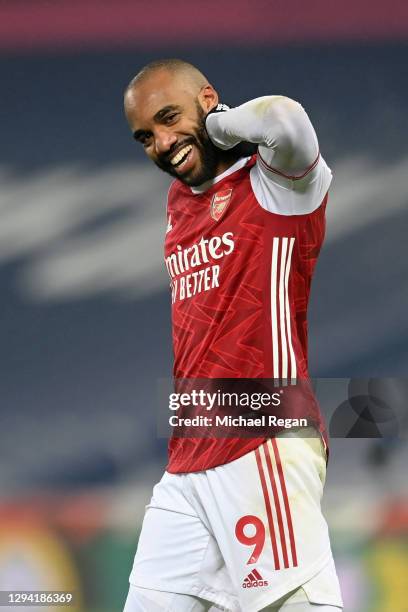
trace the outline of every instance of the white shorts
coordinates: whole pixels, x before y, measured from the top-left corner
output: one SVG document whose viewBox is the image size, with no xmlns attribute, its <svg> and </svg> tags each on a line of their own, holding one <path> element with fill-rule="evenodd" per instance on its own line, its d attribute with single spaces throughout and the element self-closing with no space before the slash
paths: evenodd
<svg viewBox="0 0 408 612">
<path fill-rule="evenodd" d="M 147 589 L 192 595 L 204 599 L 230 612 L 256 612 L 302 586 L 311 602 L 342 607 L 342 600 L 331 552 L 327 525 L 320 508 L 326 470 L 325 453 L 320 438 L 301 438 L 287 434 L 267 441 L 257 449 L 232 462 L 205 471 L 185 474 L 166 474 L 154 488 L 152 500 L 147 508 L 130 579 L 130 584 Z"/>
</svg>

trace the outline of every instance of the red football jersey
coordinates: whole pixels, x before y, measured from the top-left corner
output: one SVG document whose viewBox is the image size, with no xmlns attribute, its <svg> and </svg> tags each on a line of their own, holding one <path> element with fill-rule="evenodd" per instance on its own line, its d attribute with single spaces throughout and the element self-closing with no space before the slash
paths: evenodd
<svg viewBox="0 0 408 612">
<path fill-rule="evenodd" d="M 312 275 L 325 233 L 325 211 L 328 194 L 312 213 L 299 215 L 276 214 L 261 207 L 251 185 L 250 172 L 257 159 L 254 155 L 246 165 L 217 182 L 203 193 L 193 193 L 190 187 L 177 180 L 171 184 L 168 201 L 168 223 L 165 245 L 165 263 L 171 279 L 174 362 L 174 378 L 179 379 L 209 379 L 262 378 L 285 380 L 308 379 L 307 344 L 307 309 Z M 203 470 L 232 461 L 260 445 L 265 438 L 187 438 L 173 436 L 170 441 L 168 471 L 173 473 Z M 307 414 L 326 439 L 326 433 L 317 402 L 312 393 L 308 398 Z M 296 406 L 290 416 L 296 415 Z"/>
</svg>

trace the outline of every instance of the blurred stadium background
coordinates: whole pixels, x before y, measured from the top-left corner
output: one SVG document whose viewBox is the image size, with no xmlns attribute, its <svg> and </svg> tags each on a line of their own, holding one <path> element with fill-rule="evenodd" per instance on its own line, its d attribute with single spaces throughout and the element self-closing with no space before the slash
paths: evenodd
<svg viewBox="0 0 408 612">
<path fill-rule="evenodd" d="M 181 57 L 198 65 L 220 91 L 222 100 L 233 105 L 267 93 L 281 93 L 301 101 L 317 128 L 321 149 L 335 176 L 330 202 L 327 241 L 315 276 L 310 313 L 310 373 L 320 377 L 406 377 L 408 369 L 407 283 L 407 189 L 408 161 L 406 128 L 408 3 L 395 0 L 387 3 L 355 2 L 241 0 L 193 4 L 185 0 L 142 2 L 126 0 L 3 0 L 0 4 L 1 135 L 0 162 L 0 283 L 1 287 L 0 378 L 0 589 L 75 589 L 78 594 L 77 612 L 120 612 L 127 590 L 127 581 L 144 510 L 154 483 L 159 479 L 166 462 L 166 441 L 156 438 L 157 381 L 171 374 L 171 347 L 168 285 L 162 262 L 162 239 L 166 222 L 164 210 L 168 179 L 147 162 L 128 132 L 122 113 L 122 91 L 130 78 L 145 62 L 162 57 Z M 406 484 L 407 448 L 401 440 L 333 439 L 325 502 L 347 612 L 402 612 L 408 608 L 404 582 L 407 566 L 408 494 Z"/>
</svg>

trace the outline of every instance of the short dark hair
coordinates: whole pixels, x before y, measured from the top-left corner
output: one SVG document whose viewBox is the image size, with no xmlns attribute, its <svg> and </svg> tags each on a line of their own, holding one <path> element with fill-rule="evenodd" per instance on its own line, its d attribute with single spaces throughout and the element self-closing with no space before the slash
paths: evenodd
<svg viewBox="0 0 408 612">
<path fill-rule="evenodd" d="M 153 73 L 159 70 L 168 70 L 173 72 L 177 72 L 181 70 L 190 70 L 199 72 L 199 70 L 192 64 L 184 60 L 177 58 L 167 58 L 152 61 L 145 65 L 131 80 L 128 84 L 125 90 L 125 94 L 137 84 Z"/>
</svg>

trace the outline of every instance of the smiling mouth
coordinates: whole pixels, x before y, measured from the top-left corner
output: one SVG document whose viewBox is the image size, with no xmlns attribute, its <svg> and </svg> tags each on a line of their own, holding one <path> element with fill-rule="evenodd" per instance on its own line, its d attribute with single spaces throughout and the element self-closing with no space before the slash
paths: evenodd
<svg viewBox="0 0 408 612">
<path fill-rule="evenodd" d="M 184 162 L 186 161 L 189 154 L 192 150 L 193 149 L 192 145 L 189 144 L 184 147 L 173 156 L 170 160 L 170 162 L 173 168 L 177 168 L 183 165 Z"/>
</svg>

